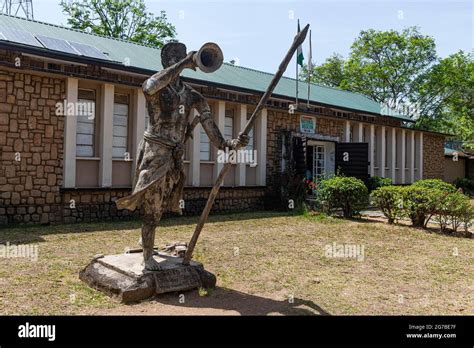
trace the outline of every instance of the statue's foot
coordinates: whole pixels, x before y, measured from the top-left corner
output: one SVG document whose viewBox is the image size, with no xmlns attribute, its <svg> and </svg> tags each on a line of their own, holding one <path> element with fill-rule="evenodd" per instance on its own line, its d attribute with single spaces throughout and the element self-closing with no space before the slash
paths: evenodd
<svg viewBox="0 0 474 348">
<path fill-rule="evenodd" d="M 149 271 L 158 271 L 162 269 L 161 265 L 152 257 L 150 257 L 145 261 L 144 262 L 144 270 Z"/>
</svg>

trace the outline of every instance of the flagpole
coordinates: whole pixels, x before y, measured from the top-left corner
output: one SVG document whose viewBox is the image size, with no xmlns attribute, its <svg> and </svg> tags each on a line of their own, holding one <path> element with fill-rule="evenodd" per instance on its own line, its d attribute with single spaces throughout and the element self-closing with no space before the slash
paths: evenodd
<svg viewBox="0 0 474 348">
<path fill-rule="evenodd" d="M 312 52 L 311 33 L 311 29 L 309 32 L 309 54 L 307 67 L 308 69 L 308 78 L 307 76 L 308 86 L 307 85 L 308 92 L 307 106 L 309 109 L 310 105 L 310 89 L 312 70 Z"/>
<path fill-rule="evenodd" d="M 298 74 L 298 57 L 296 60 L 296 99 L 295 103 L 296 105 L 296 109 L 298 109 L 298 83 L 299 79 Z"/>
<path fill-rule="evenodd" d="M 295 108 L 297 111 L 298 107 L 298 79 L 299 81 L 298 72 L 298 51 L 295 56 L 296 56 L 295 64 L 296 66 L 296 93 Z M 298 33 L 300 29 L 299 22 L 299 18 L 297 21 L 297 33 Z"/>
</svg>

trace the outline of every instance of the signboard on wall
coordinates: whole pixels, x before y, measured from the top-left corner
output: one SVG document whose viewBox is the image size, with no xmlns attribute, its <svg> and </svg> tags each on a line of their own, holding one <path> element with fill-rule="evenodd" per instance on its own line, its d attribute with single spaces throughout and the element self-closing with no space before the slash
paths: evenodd
<svg viewBox="0 0 474 348">
<path fill-rule="evenodd" d="M 302 115 L 300 118 L 300 129 L 301 133 L 311 134 L 315 134 L 315 130 L 316 126 L 315 118 L 311 116 L 306 116 Z"/>
</svg>

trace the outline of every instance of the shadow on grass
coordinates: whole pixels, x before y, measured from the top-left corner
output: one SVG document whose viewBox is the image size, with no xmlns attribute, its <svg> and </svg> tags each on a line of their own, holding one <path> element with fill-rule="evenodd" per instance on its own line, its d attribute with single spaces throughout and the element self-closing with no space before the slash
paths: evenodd
<svg viewBox="0 0 474 348">
<path fill-rule="evenodd" d="M 179 303 L 176 294 L 166 294 L 157 296 L 150 300 L 151 303 L 156 302 L 168 305 L 190 308 L 203 309 L 215 309 L 235 311 L 244 316 L 256 315 L 281 314 L 284 315 L 322 315 L 326 316 L 330 314 L 312 301 L 294 298 L 292 302 L 288 300 L 276 300 L 249 294 L 226 288 L 216 287 L 209 296 L 200 296 L 197 291 L 186 292 L 185 303 Z"/>
<path fill-rule="evenodd" d="M 86 222 L 69 224 L 37 225 L 19 225 L 0 227 L 0 245 L 9 242 L 12 244 L 22 244 L 44 242 L 42 236 L 60 234 L 107 231 L 116 230 L 135 230 L 141 227 L 141 219 L 98 222 Z M 219 214 L 209 215 L 208 223 L 268 218 L 290 216 L 298 215 L 290 212 L 264 211 L 247 212 Z M 172 226 L 195 225 L 200 216 L 175 216 L 164 216 L 160 222 L 159 226 L 166 227 Z"/>
</svg>

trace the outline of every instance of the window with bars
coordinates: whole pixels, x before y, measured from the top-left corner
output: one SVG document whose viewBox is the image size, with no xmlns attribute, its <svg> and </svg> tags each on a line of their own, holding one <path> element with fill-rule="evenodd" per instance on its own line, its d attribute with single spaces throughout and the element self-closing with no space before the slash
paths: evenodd
<svg viewBox="0 0 474 348">
<path fill-rule="evenodd" d="M 201 126 L 200 135 L 200 160 L 203 161 L 210 161 L 211 159 L 211 147 L 210 140 L 204 129 Z"/>
<path fill-rule="evenodd" d="M 78 114 L 76 115 L 77 119 L 76 132 L 76 157 L 94 157 L 95 153 L 95 143 L 94 139 L 95 135 L 95 123 L 96 95 L 95 90 L 83 89 L 78 89 L 78 109 L 77 107 Z"/>
<path fill-rule="evenodd" d="M 354 127 L 352 124 L 349 128 L 349 142 L 351 142 L 352 144 L 353 140 L 354 131 Z"/>
<path fill-rule="evenodd" d="M 232 139 L 233 137 L 233 122 L 234 124 L 233 110 L 231 109 L 227 109 L 226 111 L 225 109 L 225 114 L 224 133 L 224 137 L 227 139 Z"/>
<path fill-rule="evenodd" d="M 200 160 L 203 161 L 210 161 L 211 159 L 211 147 L 210 140 L 203 127 L 201 125 L 200 134 Z M 212 106 L 210 106 L 211 112 L 211 116 L 212 114 Z"/>
<path fill-rule="evenodd" d="M 128 131 L 129 109 L 129 96 L 126 94 L 115 94 L 114 97 L 113 125 L 113 141 L 112 154 L 113 158 L 125 158 L 127 152 L 129 155 L 128 146 Z"/>
</svg>

